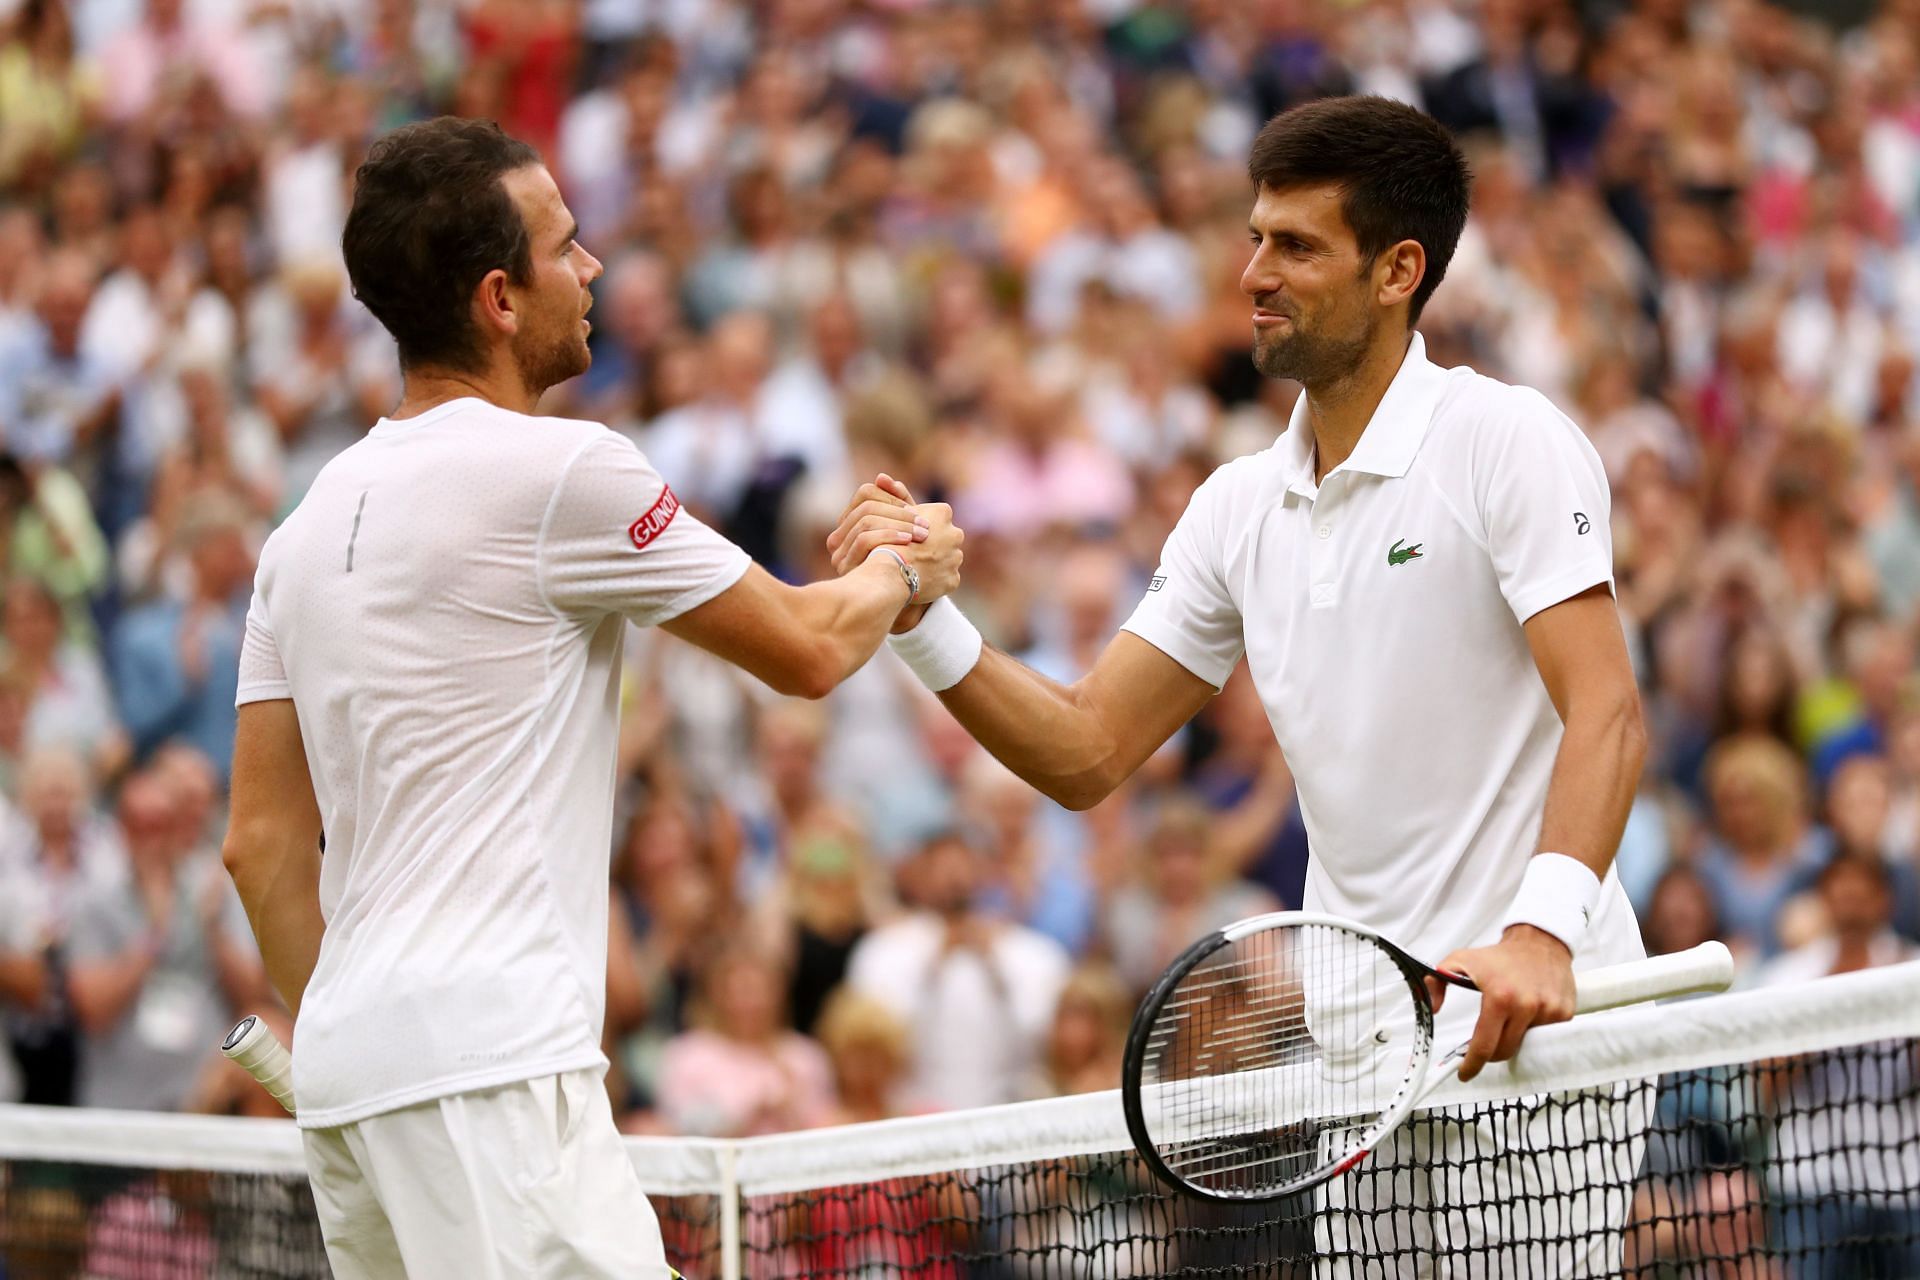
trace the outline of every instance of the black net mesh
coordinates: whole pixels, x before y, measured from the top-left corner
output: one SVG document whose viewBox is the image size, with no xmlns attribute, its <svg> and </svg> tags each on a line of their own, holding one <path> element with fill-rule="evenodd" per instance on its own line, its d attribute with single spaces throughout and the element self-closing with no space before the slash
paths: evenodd
<svg viewBox="0 0 1920 1280">
<path fill-rule="evenodd" d="M 322 1280 L 331 1276 L 306 1179 L 297 1175 L 137 1169 L 70 1162 L 0 1160 L 0 1280 Z M 720 1274 L 717 1197 L 654 1198 L 672 1262 L 691 1277 Z"/>
<path fill-rule="evenodd" d="M 1131 1153 L 1002 1166 L 747 1200 L 743 1275 L 755 1277 L 923 1277 L 927 1280 L 1162 1277 L 1591 1277 L 1920 1279 L 1920 1045 L 1902 1040 L 1732 1068 L 1692 1071 L 1585 1093 L 1515 1100 L 1417 1116 L 1353 1174 L 1315 1193 L 1265 1205 L 1215 1205 L 1166 1193 Z"/>
<path fill-rule="evenodd" d="M 1165 1193 L 1131 1153 L 1030 1162 L 744 1199 L 740 1227 L 744 1277 L 995 1278 L 1516 1276 L 1860 1280 L 1920 1277 L 1920 1043 L 1903 1039 L 1733 1067 L 1696 1070 L 1584 1093 L 1520 1099 L 1417 1116 L 1355 1173 L 1320 1192 L 1269 1205 L 1218 1206 Z M 81 1277 L 128 1280 L 326 1276 L 327 1271 L 307 1189 L 297 1176 L 145 1170 L 46 1160 L 0 1161 L 0 1278 Z M 696 1280 L 722 1274 L 716 1196 L 655 1199 L 674 1264 Z M 856 1135 L 821 1139 L 845 1144 L 857 1168 Z"/>
</svg>

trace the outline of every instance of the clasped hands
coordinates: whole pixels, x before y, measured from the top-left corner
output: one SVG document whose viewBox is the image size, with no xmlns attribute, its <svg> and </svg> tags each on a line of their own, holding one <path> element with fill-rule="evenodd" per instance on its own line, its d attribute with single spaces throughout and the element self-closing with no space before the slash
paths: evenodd
<svg viewBox="0 0 1920 1280">
<path fill-rule="evenodd" d="M 915 504 L 905 484 L 884 473 L 856 491 L 826 542 L 836 575 L 844 575 L 863 564 L 877 550 L 888 547 L 903 556 L 920 576 L 919 598 L 902 610 L 891 629 L 896 635 L 910 630 L 918 623 L 929 605 L 958 587 L 963 554 L 964 532 L 953 523 L 952 507 L 943 503 Z"/>
</svg>

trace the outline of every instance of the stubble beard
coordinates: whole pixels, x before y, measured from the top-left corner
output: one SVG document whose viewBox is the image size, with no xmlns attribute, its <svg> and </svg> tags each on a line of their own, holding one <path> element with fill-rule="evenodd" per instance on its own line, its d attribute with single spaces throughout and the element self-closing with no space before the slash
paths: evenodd
<svg viewBox="0 0 1920 1280">
<path fill-rule="evenodd" d="M 1378 321 L 1370 314 L 1364 330 L 1354 338 L 1344 339 L 1301 329 L 1297 317 L 1286 335 L 1263 336 L 1256 331 L 1251 361 L 1260 373 L 1269 378 L 1292 380 L 1308 387 L 1328 386 L 1343 380 L 1359 366 L 1372 342 Z"/>
<path fill-rule="evenodd" d="M 537 394 L 583 373 L 590 367 L 591 357 L 586 338 L 580 327 L 580 316 L 574 315 L 565 322 L 566 327 L 531 336 L 524 343 L 516 342 L 515 358 L 524 383 Z"/>
</svg>

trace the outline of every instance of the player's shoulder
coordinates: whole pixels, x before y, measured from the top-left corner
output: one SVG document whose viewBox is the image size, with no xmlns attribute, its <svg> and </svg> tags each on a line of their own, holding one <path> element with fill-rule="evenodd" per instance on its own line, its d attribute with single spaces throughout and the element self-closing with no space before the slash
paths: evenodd
<svg viewBox="0 0 1920 1280">
<path fill-rule="evenodd" d="M 1441 453 L 1466 459 L 1476 467 L 1496 462 L 1502 454 L 1519 444 L 1547 444 L 1598 458 L 1585 433 L 1550 397 L 1532 386 L 1508 383 L 1465 367 L 1447 369 L 1433 415 L 1428 443 L 1441 446 Z"/>
</svg>

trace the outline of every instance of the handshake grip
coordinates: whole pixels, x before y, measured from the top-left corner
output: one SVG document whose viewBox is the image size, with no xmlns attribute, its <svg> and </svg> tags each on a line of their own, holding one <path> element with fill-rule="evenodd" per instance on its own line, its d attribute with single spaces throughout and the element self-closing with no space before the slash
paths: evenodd
<svg viewBox="0 0 1920 1280">
<path fill-rule="evenodd" d="M 222 1045 L 223 1053 L 253 1076 L 291 1115 L 297 1114 L 293 1089 L 292 1064 L 289 1052 L 266 1023 L 257 1016 L 249 1015 L 232 1028 Z"/>
</svg>

